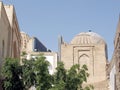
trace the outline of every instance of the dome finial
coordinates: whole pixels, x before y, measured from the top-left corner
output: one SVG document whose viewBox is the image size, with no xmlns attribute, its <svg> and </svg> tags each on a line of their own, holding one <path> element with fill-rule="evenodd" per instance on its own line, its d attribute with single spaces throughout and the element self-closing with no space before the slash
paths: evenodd
<svg viewBox="0 0 120 90">
<path fill-rule="evenodd" d="M 89 32 L 92 32 L 92 30 L 89 30 Z"/>
</svg>

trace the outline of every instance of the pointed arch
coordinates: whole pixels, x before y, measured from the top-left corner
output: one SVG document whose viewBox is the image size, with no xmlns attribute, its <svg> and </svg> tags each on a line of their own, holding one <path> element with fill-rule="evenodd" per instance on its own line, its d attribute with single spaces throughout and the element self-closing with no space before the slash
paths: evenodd
<svg viewBox="0 0 120 90">
<path fill-rule="evenodd" d="M 80 65 L 81 68 L 84 64 L 88 66 L 86 67 L 89 67 L 89 63 L 90 59 L 88 55 L 86 54 L 82 54 L 79 58 L 78 62 Z"/>
<path fill-rule="evenodd" d="M 86 54 L 82 54 L 82 56 L 81 54 L 79 58 L 82 58 L 80 57 L 85 56 L 89 58 L 90 57 Z"/>
</svg>

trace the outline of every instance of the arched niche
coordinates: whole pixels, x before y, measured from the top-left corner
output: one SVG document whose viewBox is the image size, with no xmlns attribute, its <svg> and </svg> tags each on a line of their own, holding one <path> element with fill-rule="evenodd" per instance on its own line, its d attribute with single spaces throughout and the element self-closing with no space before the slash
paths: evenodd
<svg viewBox="0 0 120 90">
<path fill-rule="evenodd" d="M 78 62 L 80 65 L 81 68 L 84 64 L 87 65 L 88 69 L 89 67 L 89 63 L 90 59 L 88 55 L 84 54 L 82 54 L 79 58 Z"/>
</svg>

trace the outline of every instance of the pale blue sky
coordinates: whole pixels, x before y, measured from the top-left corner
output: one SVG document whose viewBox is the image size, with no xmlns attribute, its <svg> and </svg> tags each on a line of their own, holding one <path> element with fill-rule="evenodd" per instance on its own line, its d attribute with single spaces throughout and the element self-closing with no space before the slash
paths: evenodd
<svg viewBox="0 0 120 90">
<path fill-rule="evenodd" d="M 52 50 L 53 51 L 57 51 L 58 47 L 58 35 L 62 35 L 65 41 L 69 43 L 73 37 L 77 34 L 81 32 L 85 32 L 89 30 L 93 30 L 92 31 L 97 33 L 102 36 L 107 43 L 108 47 L 108 53 L 109 59 L 111 59 L 114 45 L 113 46 L 113 41 L 115 34 L 119 16 L 120 10 L 120 0 L 3 0 L 4 4 L 12 4 L 15 6 L 16 12 L 18 19 L 19 24 L 21 31 L 23 31 L 27 33 L 31 36 L 36 36 L 47 48 Z"/>
</svg>

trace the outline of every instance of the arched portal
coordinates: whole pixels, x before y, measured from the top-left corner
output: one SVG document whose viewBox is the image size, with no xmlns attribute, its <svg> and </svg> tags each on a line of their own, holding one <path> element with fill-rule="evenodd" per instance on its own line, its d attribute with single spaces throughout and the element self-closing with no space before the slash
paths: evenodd
<svg viewBox="0 0 120 90">
<path fill-rule="evenodd" d="M 89 62 L 90 60 L 88 55 L 84 54 L 80 56 L 78 62 L 80 65 L 81 68 L 84 64 L 87 65 L 88 69 L 89 67 Z"/>
</svg>

